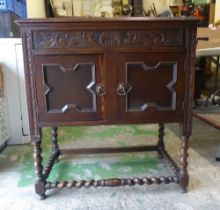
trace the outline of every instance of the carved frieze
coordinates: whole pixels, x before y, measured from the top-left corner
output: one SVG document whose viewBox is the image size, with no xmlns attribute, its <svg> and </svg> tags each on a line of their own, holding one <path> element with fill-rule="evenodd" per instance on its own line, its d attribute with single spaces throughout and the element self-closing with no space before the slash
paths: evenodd
<svg viewBox="0 0 220 210">
<path fill-rule="evenodd" d="M 33 35 L 35 40 L 34 44 L 34 48 L 38 50 L 48 49 L 65 48 L 63 49 L 72 48 L 79 48 L 102 47 L 110 48 L 113 47 L 145 47 L 143 48 L 152 47 L 160 47 L 164 46 L 177 47 L 183 45 L 183 34 L 181 29 L 175 30 L 173 29 L 164 31 L 155 30 L 146 31 L 148 30 L 128 31 L 60 31 L 35 31 Z"/>
</svg>

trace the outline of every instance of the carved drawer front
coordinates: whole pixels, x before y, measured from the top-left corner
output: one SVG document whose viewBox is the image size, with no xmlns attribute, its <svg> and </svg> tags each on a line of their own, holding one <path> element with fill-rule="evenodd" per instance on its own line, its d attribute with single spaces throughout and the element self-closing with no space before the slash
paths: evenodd
<svg viewBox="0 0 220 210">
<path fill-rule="evenodd" d="M 182 118 L 183 112 L 184 88 L 184 82 L 185 78 L 184 73 L 184 58 L 182 55 L 170 54 L 153 54 L 122 54 L 119 58 L 120 66 L 119 64 L 118 85 L 117 91 L 120 110 L 119 111 L 119 118 L 123 120 L 142 120 L 146 122 L 150 119 L 149 122 L 159 122 L 164 120 L 169 121 L 178 121 Z"/>
<path fill-rule="evenodd" d="M 93 31 L 95 30 L 69 31 L 71 30 L 65 31 L 66 30 L 60 31 L 44 31 L 34 31 L 33 35 L 34 39 L 33 46 L 35 50 L 40 51 L 46 51 L 55 49 L 60 50 L 82 48 L 94 48 L 98 47 L 111 48 L 117 47 L 144 48 L 179 47 L 177 48 L 183 47 L 183 29 L 168 29 L 164 30 L 158 29 L 145 29 L 141 30 L 99 30 Z"/>
<path fill-rule="evenodd" d="M 57 122 L 66 122 L 98 120 L 103 120 L 105 117 L 104 108 L 106 91 L 104 81 L 101 74 L 100 69 L 103 60 L 101 55 L 94 55 L 90 56 L 86 55 L 64 55 L 62 56 L 36 56 L 34 60 L 36 68 L 36 73 L 37 101 L 39 112 L 39 121 L 42 122 L 46 121 Z"/>
</svg>

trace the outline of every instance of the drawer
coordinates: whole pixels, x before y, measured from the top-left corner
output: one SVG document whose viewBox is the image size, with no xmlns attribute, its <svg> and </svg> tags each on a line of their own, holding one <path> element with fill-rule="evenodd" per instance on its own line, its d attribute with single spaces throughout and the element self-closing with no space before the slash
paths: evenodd
<svg viewBox="0 0 220 210">
<path fill-rule="evenodd" d="M 65 31 L 63 30 L 52 31 L 54 30 L 46 31 L 45 30 L 39 31 L 33 31 L 33 49 L 38 53 L 49 53 L 53 54 L 55 50 L 61 53 L 65 50 L 77 52 L 77 51 L 85 49 L 114 49 L 121 50 L 118 48 L 137 49 L 135 48 L 141 49 L 156 50 L 160 49 L 173 50 L 180 50 L 185 47 L 183 28 L 175 28 L 157 29 L 147 26 L 144 28 L 137 30 L 134 25 L 134 29 L 118 30 L 120 29 L 108 31 L 110 30 L 76 30 L 78 31 L 70 30 Z"/>
</svg>

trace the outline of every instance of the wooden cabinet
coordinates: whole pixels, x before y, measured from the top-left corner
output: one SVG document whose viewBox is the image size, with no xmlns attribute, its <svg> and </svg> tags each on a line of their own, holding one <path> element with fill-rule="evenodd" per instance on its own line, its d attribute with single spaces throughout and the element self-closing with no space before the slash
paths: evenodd
<svg viewBox="0 0 220 210">
<path fill-rule="evenodd" d="M 36 191 L 44 199 L 46 189 L 59 187 L 58 183 L 50 183 L 46 181 L 55 160 L 61 155 L 80 152 L 75 150 L 65 150 L 59 148 L 57 140 L 57 126 L 118 124 L 135 123 L 159 123 L 159 144 L 148 147 L 128 148 L 93 148 L 79 151 L 83 153 L 99 152 L 156 151 L 167 160 L 176 173 L 173 177 L 145 178 L 140 178 L 138 182 L 133 179 L 114 179 L 102 181 L 80 182 L 79 186 L 110 186 L 175 182 L 180 184 L 185 190 L 188 184 L 187 159 L 188 138 L 191 134 L 192 109 L 194 74 L 194 65 L 196 38 L 196 20 L 189 18 L 116 18 L 112 19 L 96 18 L 89 18 L 57 19 L 42 19 L 22 20 L 18 22 L 21 27 L 24 52 L 29 115 L 31 134 L 34 147 L 35 166 L 38 180 L 36 184 Z M 177 122 L 182 123 L 182 143 L 180 155 L 180 168 L 173 162 L 165 149 L 163 139 L 164 123 Z M 41 151 L 41 129 L 45 125 L 53 128 L 52 146 L 54 149 L 50 160 L 43 170 Z M 75 187 L 73 183 L 61 183 L 62 187 Z"/>
</svg>

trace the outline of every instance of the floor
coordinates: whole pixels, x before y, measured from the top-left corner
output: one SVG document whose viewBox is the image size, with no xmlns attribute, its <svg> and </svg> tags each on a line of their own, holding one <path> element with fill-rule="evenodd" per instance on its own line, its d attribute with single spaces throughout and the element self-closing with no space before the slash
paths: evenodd
<svg viewBox="0 0 220 210">
<path fill-rule="evenodd" d="M 0 154 L 0 210 L 40 210 L 59 210 L 63 209 L 78 210 L 166 210 L 215 210 L 220 209 L 220 162 L 215 161 L 216 149 L 220 142 L 219 137 L 219 131 L 209 126 L 198 119 L 193 119 L 193 134 L 190 140 L 189 157 L 189 164 L 190 184 L 188 193 L 182 193 L 180 188 L 177 184 L 166 185 L 136 186 L 132 187 L 75 189 L 67 190 L 52 190 L 47 192 L 48 197 L 45 201 L 40 201 L 34 191 L 33 185 L 35 177 L 32 156 L 32 149 L 31 145 L 19 146 L 10 146 L 4 152 Z M 98 179 L 102 177 L 108 178 L 113 176 L 118 177 L 151 176 L 159 174 L 167 175 L 172 172 L 157 157 L 155 153 L 135 153 L 133 154 L 83 155 L 72 156 L 71 158 L 63 157 L 60 160 L 55 166 L 53 172 L 49 178 L 51 181 L 73 179 L 86 179 L 93 178 Z M 155 125 L 129 125 L 127 126 L 109 126 L 89 127 L 63 128 L 59 130 L 59 142 L 62 147 L 69 147 L 102 146 L 111 145 L 116 146 L 141 145 L 151 143 L 157 141 L 157 133 L 158 127 Z M 179 132 L 179 127 L 176 123 L 167 126 L 165 133 L 166 145 L 167 149 L 177 161 L 180 145 Z M 44 131 L 43 147 L 46 151 L 50 149 L 50 131 L 46 128 Z M 48 154 L 44 152 L 44 158 L 48 159 Z"/>
</svg>

